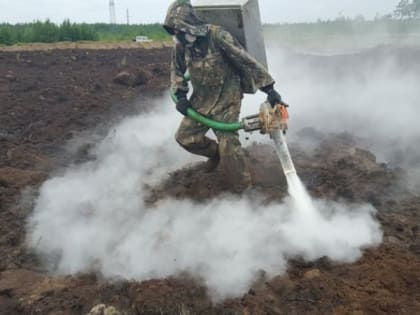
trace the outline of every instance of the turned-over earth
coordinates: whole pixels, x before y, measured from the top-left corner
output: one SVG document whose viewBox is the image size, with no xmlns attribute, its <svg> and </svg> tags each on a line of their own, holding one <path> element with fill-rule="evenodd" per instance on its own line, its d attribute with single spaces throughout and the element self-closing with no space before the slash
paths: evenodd
<svg viewBox="0 0 420 315">
<path fill-rule="evenodd" d="M 418 145 L 420 140 L 413 127 L 415 118 L 396 116 L 383 126 L 371 123 L 375 118 L 384 119 L 389 116 L 374 116 L 374 112 L 383 100 L 375 86 L 379 84 L 401 90 L 400 104 L 410 113 L 410 99 L 418 96 L 418 48 L 384 47 L 355 54 L 326 57 L 284 52 L 276 58 L 276 68 L 299 61 L 300 69 L 288 69 L 292 81 L 283 87 L 303 109 L 296 108 L 289 138 L 289 145 L 297 171 L 312 196 L 318 199 L 374 206 L 384 235 L 380 246 L 363 249 L 362 257 L 353 264 L 337 263 L 322 257 L 310 263 L 297 255 L 274 277 L 266 277 L 263 271 L 254 280 L 244 295 L 213 303 L 207 285 L 190 271 L 141 281 L 134 278 L 106 277 L 97 264 L 90 270 L 77 270 L 63 275 L 54 273 L 54 264 L 67 262 L 57 260 L 57 256 L 44 257 L 37 254 L 45 239 L 37 239 L 38 246 L 27 246 L 27 223 L 36 205 L 42 183 L 49 178 L 60 178 L 73 169 L 97 163 L 102 154 L 96 145 L 108 137 L 115 127 L 129 117 L 153 117 L 155 110 L 170 118 L 174 110 L 167 97 L 170 48 L 149 49 L 76 49 L 2 52 L 0 56 L 0 122 L 0 249 L 0 314 L 86 314 L 94 307 L 103 304 L 125 314 L 292 314 L 341 314 L 350 313 L 373 314 L 415 314 L 420 311 L 419 298 L 420 269 L 419 218 L 420 201 L 416 170 L 419 164 Z M 199 160 L 190 159 L 179 149 L 176 153 L 173 168 L 163 165 L 159 178 L 150 178 L 149 184 L 139 186 L 143 200 L 149 209 L 161 207 L 167 197 L 207 203 L 226 194 L 221 170 L 209 174 L 197 167 Z M 249 197 L 251 207 L 254 202 L 271 206 L 282 202 L 287 195 L 287 186 L 277 157 L 269 140 L 258 143 L 255 134 L 248 140 L 242 139 L 255 188 Z M 323 111 L 322 116 L 316 112 L 310 120 L 303 113 L 312 106 L 304 97 L 291 89 L 295 77 L 304 87 L 336 92 L 321 100 L 348 114 L 351 103 L 360 115 L 353 116 L 340 125 L 334 119 L 334 110 L 326 111 L 326 105 L 316 104 Z M 173 145 L 172 130 L 157 125 L 158 138 L 166 138 Z M 373 109 L 365 108 L 357 102 L 368 102 Z M 351 93 L 360 86 L 359 98 Z M 253 107 L 245 110 L 249 115 L 257 110 Z M 307 74 L 302 82 L 300 71 Z M 136 140 L 128 144 L 135 147 Z"/>
</svg>

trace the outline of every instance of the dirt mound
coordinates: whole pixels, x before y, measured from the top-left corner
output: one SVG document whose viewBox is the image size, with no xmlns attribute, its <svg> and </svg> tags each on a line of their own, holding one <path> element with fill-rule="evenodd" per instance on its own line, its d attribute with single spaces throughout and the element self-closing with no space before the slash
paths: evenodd
<svg viewBox="0 0 420 315">
<path fill-rule="evenodd" d="M 385 164 L 378 164 L 374 154 L 357 146 L 356 140 L 346 133 L 336 135 L 330 135 L 321 142 L 319 147 L 316 151 L 307 153 L 295 143 L 290 145 L 297 171 L 314 197 L 321 197 L 331 200 L 338 200 L 343 199 L 350 202 L 369 202 L 376 206 L 386 205 L 411 196 L 400 184 L 404 179 L 399 172 L 394 172 Z M 200 201 L 206 200 L 229 191 L 229 186 L 222 180 L 226 177 L 222 170 L 218 169 L 213 173 L 206 173 L 201 163 L 173 172 L 163 184 L 159 187 L 151 189 L 151 201 L 167 196 L 192 199 Z M 254 190 L 260 192 L 270 200 L 279 200 L 287 195 L 287 183 L 273 146 L 268 144 L 254 144 L 246 148 L 246 157 L 251 170 Z"/>
</svg>

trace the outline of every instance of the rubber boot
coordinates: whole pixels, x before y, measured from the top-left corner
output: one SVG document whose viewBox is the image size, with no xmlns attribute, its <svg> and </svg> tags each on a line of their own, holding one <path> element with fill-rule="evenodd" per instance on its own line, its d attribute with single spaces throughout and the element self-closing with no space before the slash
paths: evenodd
<svg viewBox="0 0 420 315">
<path fill-rule="evenodd" d="M 207 160 L 204 164 L 204 170 L 206 173 L 210 173 L 216 170 L 217 166 L 219 165 L 220 159 L 220 155 L 218 149 L 215 154 Z"/>
<path fill-rule="evenodd" d="M 252 178 L 247 163 L 244 158 L 243 153 L 235 157 L 225 156 L 222 160 L 222 167 L 224 175 L 224 180 L 228 185 L 230 191 L 234 193 L 240 194 L 252 186 Z"/>
</svg>

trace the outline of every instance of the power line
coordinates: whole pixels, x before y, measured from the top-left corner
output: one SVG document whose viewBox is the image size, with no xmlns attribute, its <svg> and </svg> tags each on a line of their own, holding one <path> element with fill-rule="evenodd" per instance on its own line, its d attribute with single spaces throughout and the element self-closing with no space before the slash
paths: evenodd
<svg viewBox="0 0 420 315">
<path fill-rule="evenodd" d="M 110 18 L 110 24 L 116 24 L 116 15 L 115 6 L 115 2 L 114 0 L 110 0 L 109 2 Z"/>
</svg>

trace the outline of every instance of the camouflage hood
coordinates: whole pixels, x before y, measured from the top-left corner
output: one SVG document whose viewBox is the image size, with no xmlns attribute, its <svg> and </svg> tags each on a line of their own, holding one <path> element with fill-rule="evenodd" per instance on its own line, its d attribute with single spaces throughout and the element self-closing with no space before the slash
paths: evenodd
<svg viewBox="0 0 420 315">
<path fill-rule="evenodd" d="M 206 36 L 208 31 L 206 25 L 195 14 L 191 4 L 190 0 L 177 0 L 171 4 L 168 10 L 163 26 L 169 34 L 174 35 L 176 30 L 191 34 L 197 36 Z"/>
</svg>

